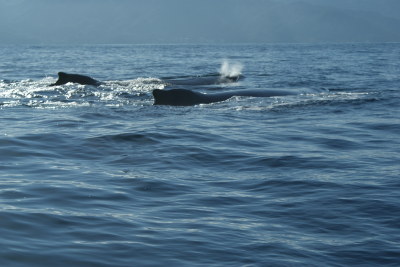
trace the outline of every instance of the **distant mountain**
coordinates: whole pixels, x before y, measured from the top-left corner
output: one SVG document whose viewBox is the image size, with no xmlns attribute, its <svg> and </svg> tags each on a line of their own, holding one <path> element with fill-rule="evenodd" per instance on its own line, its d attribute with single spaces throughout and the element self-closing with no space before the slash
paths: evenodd
<svg viewBox="0 0 400 267">
<path fill-rule="evenodd" d="M 263 42 L 400 42 L 400 16 L 398 12 L 400 5 L 400 0 L 229 0 L 117 0 L 54 0 L 18 1 L 0 2 L 0 43 L 182 43 Z"/>
<path fill-rule="evenodd" d="M 339 7 L 342 9 L 346 9 L 356 11 L 367 11 L 375 13 L 385 17 L 390 17 L 396 19 L 400 18 L 400 0 L 333 0 L 335 1 L 327 0 L 285 0 L 288 1 L 301 1 L 306 3 L 310 3 L 316 5 L 332 7 Z"/>
<path fill-rule="evenodd" d="M 382 15 L 381 9 L 374 10 L 372 7 L 367 5 L 362 8 L 356 9 L 355 2 L 350 0 L 342 1 L 302 0 L 304 1 L 276 1 L 264 5 L 265 12 L 253 10 L 253 14 L 260 19 L 262 25 L 266 25 L 262 32 L 258 35 L 264 35 L 271 41 L 304 42 L 381 42 L 400 41 L 400 19 L 394 17 Z M 364 1 L 357 1 L 360 5 Z M 379 1 L 368 1 L 376 3 Z M 254 26 L 256 21 L 252 21 Z M 260 13 L 264 13 L 263 17 Z"/>
</svg>

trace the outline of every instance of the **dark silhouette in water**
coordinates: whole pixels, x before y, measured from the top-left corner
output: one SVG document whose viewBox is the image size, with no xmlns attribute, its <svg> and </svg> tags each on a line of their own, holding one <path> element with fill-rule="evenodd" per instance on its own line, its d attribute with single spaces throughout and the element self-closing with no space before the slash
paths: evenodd
<svg viewBox="0 0 400 267">
<path fill-rule="evenodd" d="M 154 105 L 190 106 L 201 104 L 207 104 L 224 101 L 234 96 L 264 97 L 279 96 L 299 94 L 293 91 L 272 89 L 266 90 L 244 90 L 228 91 L 210 94 L 206 94 L 185 89 L 175 89 L 165 90 L 155 89 L 152 93 L 154 97 Z M 102 83 L 88 76 L 77 74 L 70 74 L 62 72 L 58 72 L 59 79 L 55 83 L 48 86 L 62 85 L 70 82 L 85 85 L 92 85 L 97 86 Z M 241 76 L 228 77 L 226 76 L 218 76 L 207 76 L 185 80 L 178 80 L 181 84 L 194 85 L 215 84 L 219 83 L 234 82 L 238 80 Z"/>
<path fill-rule="evenodd" d="M 208 85 L 228 83 L 236 82 L 243 77 L 241 75 L 231 76 L 226 76 L 217 74 L 219 75 L 208 75 L 196 77 L 184 78 L 166 78 L 163 80 L 167 83 L 174 85 L 197 85 L 199 86 L 204 85 Z M 69 82 L 76 83 L 84 85 L 92 85 L 97 86 L 101 84 L 101 82 L 94 79 L 88 76 L 77 74 L 71 74 L 63 72 L 59 72 L 58 75 L 59 77 L 56 83 L 49 85 L 52 86 L 61 85 L 65 84 Z"/>
<path fill-rule="evenodd" d="M 169 84 L 174 85 L 192 85 L 196 86 L 207 85 L 214 85 L 221 84 L 238 82 L 239 80 L 243 78 L 243 76 L 239 74 L 239 75 L 230 76 L 219 74 L 211 74 L 207 75 L 195 77 L 191 76 L 192 77 L 185 77 L 167 78 L 163 78 L 164 81 Z"/>
<path fill-rule="evenodd" d="M 161 105 L 184 106 L 188 106 L 202 104 L 208 104 L 223 101 L 235 96 L 263 97 L 282 96 L 299 94 L 293 91 L 283 90 L 246 90 L 228 91 L 219 93 L 209 94 L 200 93 L 185 89 L 178 89 L 164 90 L 156 89 L 152 91 L 154 98 L 154 105 Z"/>
<path fill-rule="evenodd" d="M 84 85 L 92 85 L 97 86 L 101 84 L 102 83 L 88 76 L 77 74 L 70 74 L 63 72 L 59 72 L 58 75 L 59 77 L 56 83 L 49 85 L 51 86 L 62 85 L 68 83 L 68 82 L 77 83 Z"/>
</svg>

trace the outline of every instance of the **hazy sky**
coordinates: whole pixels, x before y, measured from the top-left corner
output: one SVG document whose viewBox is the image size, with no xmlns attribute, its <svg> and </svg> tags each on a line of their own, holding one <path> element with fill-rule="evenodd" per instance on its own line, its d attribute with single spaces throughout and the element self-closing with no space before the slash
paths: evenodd
<svg viewBox="0 0 400 267">
<path fill-rule="evenodd" d="M 66 43 L 227 43 L 261 42 L 265 43 L 276 42 L 400 42 L 400 0 L 0 0 L 0 44 L 28 43 L 33 44 Z"/>
</svg>

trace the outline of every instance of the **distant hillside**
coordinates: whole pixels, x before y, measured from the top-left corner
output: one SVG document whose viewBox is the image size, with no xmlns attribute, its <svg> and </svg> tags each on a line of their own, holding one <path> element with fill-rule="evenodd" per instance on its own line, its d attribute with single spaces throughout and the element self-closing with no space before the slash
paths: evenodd
<svg viewBox="0 0 400 267">
<path fill-rule="evenodd" d="M 115 0 L 60 0 L 56 1 L 46 0 L 20 0 L 12 2 L 0 2 L 0 43 L 175 43 L 190 42 L 194 43 L 247 42 L 400 42 L 400 14 L 400 1 L 396 0 L 226 0 Z"/>
</svg>

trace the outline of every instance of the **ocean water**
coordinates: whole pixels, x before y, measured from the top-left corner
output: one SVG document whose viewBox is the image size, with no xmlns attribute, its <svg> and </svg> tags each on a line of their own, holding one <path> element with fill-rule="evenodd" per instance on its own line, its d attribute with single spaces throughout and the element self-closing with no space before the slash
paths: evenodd
<svg viewBox="0 0 400 267">
<path fill-rule="evenodd" d="M 0 266 L 370 266 L 400 266 L 400 43 L 380 44 L 170 45 L 73 45 L 0 46 Z M 173 88 L 172 80 L 185 81 L 178 86 L 205 93 L 242 89 L 281 89 L 299 91 L 299 95 L 263 98 L 255 97 L 235 97 L 219 103 L 186 107 L 153 106 L 152 90 Z M 99 87 L 69 83 L 61 86 L 47 87 L 55 82 L 59 71 L 88 75 L 103 82 Z M 243 78 L 236 82 L 219 84 L 195 83 L 202 78 L 241 74 Z"/>
</svg>

